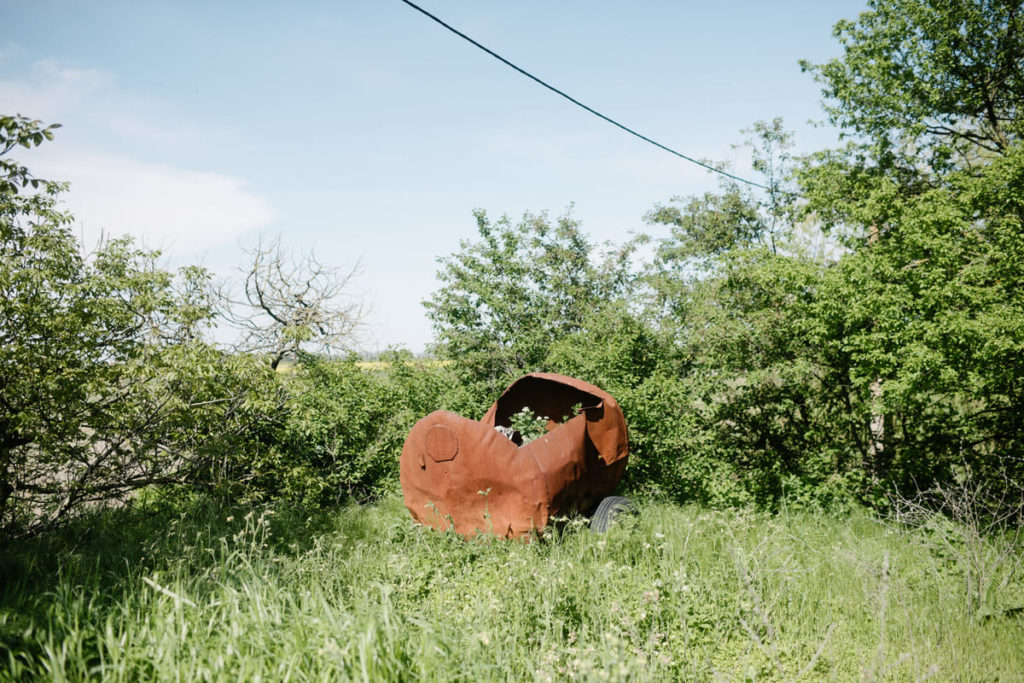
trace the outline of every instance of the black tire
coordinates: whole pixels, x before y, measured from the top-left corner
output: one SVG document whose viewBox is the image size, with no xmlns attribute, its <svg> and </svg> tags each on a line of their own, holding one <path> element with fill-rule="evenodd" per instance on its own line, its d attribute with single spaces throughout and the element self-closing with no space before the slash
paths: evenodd
<svg viewBox="0 0 1024 683">
<path fill-rule="evenodd" d="M 606 532 L 617 516 L 626 514 L 631 515 L 637 514 L 637 509 L 630 499 L 620 496 L 610 496 L 603 499 L 597 507 L 591 517 L 590 528 L 591 532 L 598 533 Z"/>
</svg>

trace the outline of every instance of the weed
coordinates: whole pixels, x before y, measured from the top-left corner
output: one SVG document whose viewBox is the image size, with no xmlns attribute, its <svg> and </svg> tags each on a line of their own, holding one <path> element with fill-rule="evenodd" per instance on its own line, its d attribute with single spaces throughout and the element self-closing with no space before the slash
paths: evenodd
<svg viewBox="0 0 1024 683">
<path fill-rule="evenodd" d="M 156 515 L 128 508 L 76 521 L 81 526 L 9 546 L 0 564 L 0 679 L 231 680 L 711 680 L 918 679 L 931 673 L 942 679 L 1015 679 L 1024 671 L 1024 622 L 1019 615 L 998 614 L 986 622 L 968 617 L 958 575 L 936 571 L 928 547 L 906 542 L 907 534 L 859 512 L 844 517 L 711 511 L 650 503 L 640 504 L 640 515 L 598 537 L 571 521 L 544 532 L 544 541 L 525 544 L 483 536 L 470 540 L 415 525 L 397 497 L 369 507 L 350 506 L 329 513 L 283 508 L 230 509 L 201 501 Z"/>
</svg>

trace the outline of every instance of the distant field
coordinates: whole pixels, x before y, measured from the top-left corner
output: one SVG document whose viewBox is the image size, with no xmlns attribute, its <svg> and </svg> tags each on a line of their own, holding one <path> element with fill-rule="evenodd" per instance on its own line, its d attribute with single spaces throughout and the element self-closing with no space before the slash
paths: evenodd
<svg viewBox="0 0 1024 683">
<path fill-rule="evenodd" d="M 413 365 L 423 367 L 445 367 L 451 365 L 454 361 L 450 360 L 432 359 L 415 359 L 409 362 Z M 390 368 L 392 364 L 390 361 L 357 361 L 356 366 L 364 370 L 385 370 Z"/>
<path fill-rule="evenodd" d="M 962 574 L 955 561 L 927 549 L 922 535 L 894 531 L 862 512 L 840 517 L 796 513 L 773 515 L 642 504 L 641 514 L 600 537 L 573 523 L 530 544 L 486 538 L 468 541 L 416 527 L 397 498 L 375 506 L 315 514 L 281 510 L 228 510 L 204 503 L 157 515 L 124 509 L 82 522 L 71 531 L 6 548 L 0 560 L 0 679 L 207 680 L 519 681 L 580 680 L 1021 680 L 1024 676 L 1024 587 L 1019 576 L 1011 579 L 985 614 L 968 612 Z"/>
<path fill-rule="evenodd" d="M 390 369 L 393 363 L 389 361 L 356 361 L 355 364 L 359 369 L 370 371 L 378 371 Z M 414 359 L 408 362 L 414 366 L 431 368 L 444 367 L 451 365 L 454 361 L 450 360 L 432 359 Z M 294 367 L 293 363 L 286 361 L 282 361 L 278 367 L 278 372 L 285 373 L 291 372 Z"/>
</svg>

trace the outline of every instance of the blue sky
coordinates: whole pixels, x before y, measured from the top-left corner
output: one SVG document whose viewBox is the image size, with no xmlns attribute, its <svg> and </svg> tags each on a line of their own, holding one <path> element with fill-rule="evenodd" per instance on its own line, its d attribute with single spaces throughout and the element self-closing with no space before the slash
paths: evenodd
<svg viewBox="0 0 1024 683">
<path fill-rule="evenodd" d="M 517 217 L 528 211 L 562 215 L 568 206 L 596 241 L 620 240 L 645 227 L 642 217 L 657 202 L 713 189 L 716 183 L 705 171 L 640 142 L 525 79 L 396 0 L 316 2 L 0 2 L 5 30 L 0 40 L 0 110 L 64 124 L 55 142 L 19 157 L 40 176 L 72 182 L 66 202 L 87 242 L 104 232 L 134 234 L 147 246 L 163 249 L 169 266 L 200 262 L 226 277 L 261 236 L 281 235 L 283 244 L 345 270 L 360 263 L 353 292 L 372 307 L 359 344 L 370 352 L 398 344 L 421 352 L 432 333 L 420 302 L 436 289 L 437 260 L 475 236 L 474 207 Z M 834 144 L 835 130 L 807 125 L 822 118 L 819 86 L 798 68 L 797 60 L 823 61 L 841 51 L 830 32 L 835 21 L 862 12 L 865 2 L 613 2 L 601 0 L 422 0 L 421 5 L 505 57 L 611 117 L 692 157 L 731 161 L 740 174 L 749 170 L 743 153 L 732 148 L 753 121 L 781 116 L 796 133 L 799 152 Z"/>
</svg>

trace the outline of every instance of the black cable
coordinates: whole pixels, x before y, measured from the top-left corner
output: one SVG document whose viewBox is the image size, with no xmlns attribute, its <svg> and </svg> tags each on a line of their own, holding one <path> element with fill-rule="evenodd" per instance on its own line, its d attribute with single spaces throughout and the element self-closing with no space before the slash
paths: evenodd
<svg viewBox="0 0 1024 683">
<path fill-rule="evenodd" d="M 755 187 L 770 191 L 769 187 L 743 178 L 720 169 L 676 151 L 604 115 L 516 65 L 409 0 L 400 0 L 406 4 L 511 68 L 590 113 L 638 138 L 674 155 L 711 171 Z"/>
</svg>

